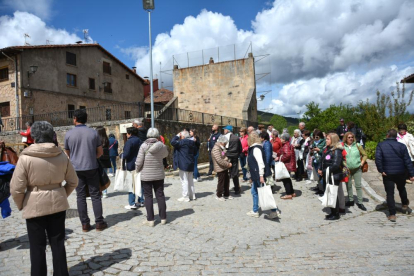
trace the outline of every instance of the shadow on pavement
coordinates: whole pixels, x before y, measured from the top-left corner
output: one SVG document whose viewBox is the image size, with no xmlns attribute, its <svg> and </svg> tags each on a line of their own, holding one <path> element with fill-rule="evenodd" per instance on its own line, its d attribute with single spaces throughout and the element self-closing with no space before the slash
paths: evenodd
<svg viewBox="0 0 414 276">
<path fill-rule="evenodd" d="M 110 253 L 107 253 L 101 256 L 96 256 L 89 259 L 85 261 L 79 263 L 69 268 L 69 275 L 78 275 L 80 271 L 88 270 L 88 275 L 93 275 L 93 274 L 106 269 L 117 263 L 122 262 L 131 258 L 132 252 L 129 248 L 123 248 L 125 249 L 120 249 Z"/>
<path fill-rule="evenodd" d="M 196 191 L 196 197 L 197 199 L 209 196 L 215 194 L 212 192 L 205 192 L 197 193 Z"/>
<path fill-rule="evenodd" d="M 179 211 L 167 211 L 167 218 L 169 222 L 171 222 L 178 218 L 179 218 L 190 215 L 195 213 L 193 209 L 189 208 L 188 209 L 184 209 Z"/>
<path fill-rule="evenodd" d="M 0 252 L 3 251 L 9 250 L 15 248 L 18 250 L 26 250 L 30 248 L 29 243 L 29 239 L 27 234 L 24 235 L 20 237 L 7 240 L 0 243 Z M 70 229 L 65 229 L 65 239 L 66 241 L 69 237 L 67 236 L 74 232 Z M 47 240 L 47 244 L 49 244 L 48 239 Z"/>
<path fill-rule="evenodd" d="M 139 216 L 143 214 L 140 210 L 125 210 L 125 212 L 123 213 L 112 214 L 105 216 L 105 220 L 108 224 L 108 228 L 109 228 L 121 222 L 128 221 L 137 216 Z"/>
</svg>

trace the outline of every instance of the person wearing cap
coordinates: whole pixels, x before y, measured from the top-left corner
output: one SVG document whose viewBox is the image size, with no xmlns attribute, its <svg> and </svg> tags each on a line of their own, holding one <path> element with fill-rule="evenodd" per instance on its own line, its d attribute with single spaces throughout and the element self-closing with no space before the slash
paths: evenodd
<svg viewBox="0 0 414 276">
<path fill-rule="evenodd" d="M 342 139 L 343 137 L 348 130 L 347 129 L 347 125 L 346 127 L 345 122 L 343 118 L 340 119 L 340 124 L 337 129 L 337 134 L 342 141 Z"/>
<path fill-rule="evenodd" d="M 235 194 L 240 194 L 239 173 L 239 168 L 238 159 L 240 155 L 242 152 L 242 146 L 239 137 L 233 134 L 233 127 L 229 125 L 227 125 L 224 129 L 224 134 L 227 138 L 229 142 L 228 142 L 226 146 L 227 150 L 226 155 L 228 157 L 229 161 L 232 165 L 232 166 L 229 170 L 229 175 L 230 177 L 233 181 Z"/>
</svg>

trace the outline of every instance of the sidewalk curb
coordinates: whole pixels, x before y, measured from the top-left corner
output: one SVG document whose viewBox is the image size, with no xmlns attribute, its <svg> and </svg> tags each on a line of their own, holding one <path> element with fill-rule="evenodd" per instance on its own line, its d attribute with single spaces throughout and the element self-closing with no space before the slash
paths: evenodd
<svg viewBox="0 0 414 276">
<path fill-rule="evenodd" d="M 361 183 L 364 190 L 371 198 L 377 201 L 382 203 L 386 202 L 386 200 L 375 192 L 366 181 L 362 178 L 361 179 Z"/>
</svg>

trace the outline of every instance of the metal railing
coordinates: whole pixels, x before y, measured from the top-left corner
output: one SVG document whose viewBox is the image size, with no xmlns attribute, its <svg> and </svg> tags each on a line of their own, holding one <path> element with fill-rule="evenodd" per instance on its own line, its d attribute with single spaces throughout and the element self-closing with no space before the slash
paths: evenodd
<svg viewBox="0 0 414 276">
<path fill-rule="evenodd" d="M 85 108 L 88 115 L 88 123 L 102 122 L 107 121 L 125 120 L 135 118 L 144 117 L 144 104 L 140 102 L 136 103 L 128 103 L 105 106 L 90 108 Z M 47 121 L 55 127 L 73 125 L 73 116 L 74 110 L 66 110 L 68 111 L 63 111 L 32 115 L 19 117 L 5 118 L 2 119 L 4 127 L 3 126 L 2 131 L 26 130 L 25 122 L 43 121 Z"/>
</svg>

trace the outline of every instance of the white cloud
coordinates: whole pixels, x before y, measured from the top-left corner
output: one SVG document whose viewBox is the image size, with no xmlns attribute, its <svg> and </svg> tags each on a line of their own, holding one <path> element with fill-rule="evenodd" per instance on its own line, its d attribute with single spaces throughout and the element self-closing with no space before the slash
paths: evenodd
<svg viewBox="0 0 414 276">
<path fill-rule="evenodd" d="M 11 46 L 24 45 L 24 34 L 26 33 L 31 36 L 26 40 L 32 45 L 42 45 L 46 44 L 46 40 L 52 41 L 53 44 L 64 44 L 73 43 L 82 39 L 75 34 L 67 32 L 66 30 L 49 27 L 38 17 L 32 14 L 25 12 L 20 12 L 16 11 L 12 16 L 0 16 L 0 48 Z"/>
<path fill-rule="evenodd" d="M 313 101 L 319 104 L 321 108 L 326 108 L 333 104 L 357 104 L 359 101 L 368 99 L 373 103 L 376 99 L 376 91 L 378 90 L 384 94 L 396 90 L 396 83 L 406 76 L 414 73 L 414 67 L 408 67 L 401 69 L 394 65 L 387 67 L 381 67 L 370 70 L 363 74 L 357 74 L 353 72 L 346 72 L 330 74 L 323 78 L 313 78 L 309 80 L 300 80 L 284 85 L 280 91 L 278 97 L 272 101 L 273 112 L 275 113 L 293 116 L 298 112 L 304 113 L 306 109 L 305 105 L 310 102 Z M 414 89 L 414 85 L 406 84 L 406 91 L 410 91 Z M 408 108 L 412 113 L 414 110 L 414 105 Z M 409 97 L 406 92 L 406 99 Z"/>
<path fill-rule="evenodd" d="M 49 19 L 51 15 L 51 8 L 53 0 L 4 0 L 2 1 L 5 9 L 6 8 L 7 8 L 11 10 L 16 11 L 28 12 L 36 15 L 44 19 Z"/>
</svg>

